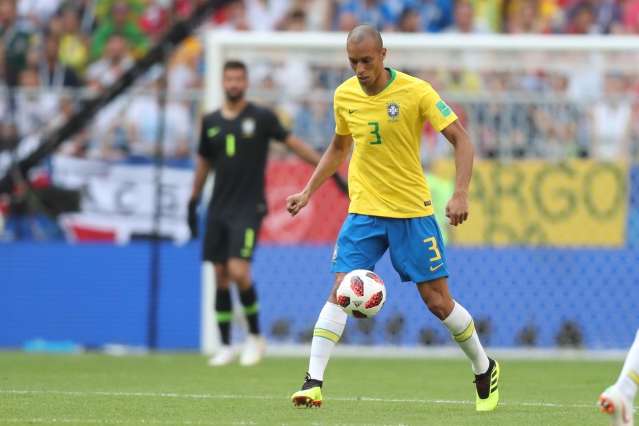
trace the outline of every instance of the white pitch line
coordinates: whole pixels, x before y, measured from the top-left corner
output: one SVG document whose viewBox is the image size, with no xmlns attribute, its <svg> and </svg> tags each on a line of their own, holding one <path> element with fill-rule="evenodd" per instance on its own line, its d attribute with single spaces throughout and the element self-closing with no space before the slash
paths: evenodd
<svg viewBox="0 0 639 426">
<path fill-rule="evenodd" d="M 168 392 L 161 392 L 157 393 L 149 392 L 127 392 L 93 391 L 89 392 L 81 391 L 37 390 L 26 390 L 0 389 L 0 394 L 29 395 L 47 394 L 54 395 L 79 396 L 99 396 L 132 397 L 172 398 L 195 399 L 208 399 L 215 400 L 226 399 L 230 400 L 234 399 L 239 400 L 245 399 L 258 400 L 287 400 L 286 396 L 262 395 L 243 395 L 221 394 L 187 394 Z M 364 397 L 331 397 L 327 401 L 354 402 L 360 401 L 365 402 L 420 404 L 463 405 L 472 405 L 475 401 L 461 400 L 429 399 L 411 399 Z M 596 408 L 596 404 L 566 404 L 552 403 L 537 401 L 507 401 L 499 403 L 500 405 L 518 407 L 575 408 Z"/>
<path fill-rule="evenodd" d="M 111 425 L 126 424 L 130 424 L 133 422 L 137 424 L 163 424 L 172 425 L 176 424 L 189 425 L 216 425 L 216 423 L 210 422 L 182 420 L 184 421 L 171 421 L 151 419 L 118 420 L 114 419 L 98 419 L 76 418 L 66 418 L 54 417 L 48 418 L 39 417 L 35 418 L 0 418 L 0 423 L 17 423 L 21 424 L 28 423 L 36 423 L 53 424 L 57 423 L 74 424 L 107 424 Z M 225 423 L 231 425 L 256 425 L 256 422 L 238 421 L 236 422 Z"/>
</svg>

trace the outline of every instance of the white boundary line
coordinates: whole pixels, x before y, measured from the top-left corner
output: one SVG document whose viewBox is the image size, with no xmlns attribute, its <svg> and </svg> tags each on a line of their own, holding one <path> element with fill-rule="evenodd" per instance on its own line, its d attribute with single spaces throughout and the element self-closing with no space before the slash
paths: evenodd
<svg viewBox="0 0 639 426">
<path fill-rule="evenodd" d="M 413 346 L 408 347 L 398 346 L 377 346 L 347 345 L 338 345 L 333 349 L 332 356 L 348 358 L 403 358 L 446 359 L 467 359 L 462 351 L 456 346 L 437 346 L 433 347 Z M 570 360 L 623 361 L 626 355 L 627 350 L 596 350 L 562 349 L 524 348 L 511 349 L 507 348 L 487 348 L 490 355 L 500 360 L 504 359 L 521 360 Z M 308 357 L 310 353 L 310 345 L 288 344 L 272 344 L 267 347 L 267 355 L 274 357 Z"/>
<path fill-rule="evenodd" d="M 169 421 L 153 419 L 142 419 L 126 420 L 86 418 L 46 417 L 20 418 L 0 418 L 0 424 L 11 423 L 25 424 L 25 423 L 48 424 L 79 424 L 83 425 L 88 424 L 112 424 L 116 425 L 123 424 L 152 424 L 173 425 L 177 424 L 186 425 L 214 425 L 217 423 L 202 421 L 191 421 L 187 420 L 177 421 Z M 258 423 L 247 421 L 228 422 L 225 424 L 234 425 L 255 425 Z"/>
<path fill-rule="evenodd" d="M 240 400 L 244 399 L 255 400 L 280 400 L 284 402 L 288 402 L 287 396 L 265 395 L 245 395 L 223 394 L 186 394 L 170 392 L 126 392 L 94 391 L 90 392 L 80 391 L 0 389 L 0 395 L 56 395 L 81 397 L 100 396 L 127 397 L 171 398 L 194 399 L 227 400 Z M 376 397 L 330 397 L 328 401 L 353 402 L 363 402 L 411 404 L 456 405 L 473 405 L 474 401 L 462 400 L 430 399 L 375 398 Z M 584 408 L 595 409 L 597 404 L 561 404 L 536 401 L 506 401 L 499 404 L 505 406 L 524 407 L 565 408 Z"/>
</svg>

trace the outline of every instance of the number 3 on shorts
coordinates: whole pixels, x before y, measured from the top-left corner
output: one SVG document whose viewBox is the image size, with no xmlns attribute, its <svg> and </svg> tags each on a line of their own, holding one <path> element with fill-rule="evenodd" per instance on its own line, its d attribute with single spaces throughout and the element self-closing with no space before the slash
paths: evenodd
<svg viewBox="0 0 639 426">
<path fill-rule="evenodd" d="M 428 250 L 432 251 L 434 254 L 434 256 L 430 258 L 430 262 L 435 262 L 441 259 L 441 254 L 438 247 L 437 241 L 434 237 L 430 237 L 423 240 L 424 243 L 430 243 Z"/>
</svg>

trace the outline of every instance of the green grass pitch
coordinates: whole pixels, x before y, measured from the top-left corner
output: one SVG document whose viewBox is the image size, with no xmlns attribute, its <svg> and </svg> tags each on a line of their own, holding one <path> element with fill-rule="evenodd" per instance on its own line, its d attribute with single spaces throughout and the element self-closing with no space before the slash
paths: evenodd
<svg viewBox="0 0 639 426">
<path fill-rule="evenodd" d="M 584 361 L 526 361 L 502 360 L 501 406 L 493 413 L 475 413 L 474 408 L 474 391 L 469 364 L 461 360 L 336 358 L 330 362 L 325 379 L 323 407 L 316 409 L 294 409 L 288 398 L 301 384 L 307 363 L 305 358 L 269 358 L 260 366 L 245 368 L 235 365 L 223 368 L 206 367 L 205 358 L 195 355 L 162 354 L 147 356 L 114 357 L 103 355 L 30 355 L 18 353 L 0 353 L 0 424 L 67 424 L 90 425 L 99 424 L 132 425 L 147 424 L 204 425 L 492 425 L 540 426 L 555 425 L 605 425 L 608 420 L 596 410 L 595 401 L 601 390 L 616 378 L 622 362 Z"/>
</svg>

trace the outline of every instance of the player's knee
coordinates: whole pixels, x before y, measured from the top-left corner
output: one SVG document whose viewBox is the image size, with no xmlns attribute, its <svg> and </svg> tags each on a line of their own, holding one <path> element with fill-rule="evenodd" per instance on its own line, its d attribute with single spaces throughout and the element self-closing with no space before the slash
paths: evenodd
<svg viewBox="0 0 639 426">
<path fill-rule="evenodd" d="M 230 281 L 235 282 L 241 289 L 245 289 L 251 285 L 251 279 L 249 271 L 242 268 L 229 268 L 229 275 Z"/>
<path fill-rule="evenodd" d="M 228 289 L 230 284 L 228 279 L 224 276 L 216 276 L 216 287 L 223 290 Z"/>
</svg>

